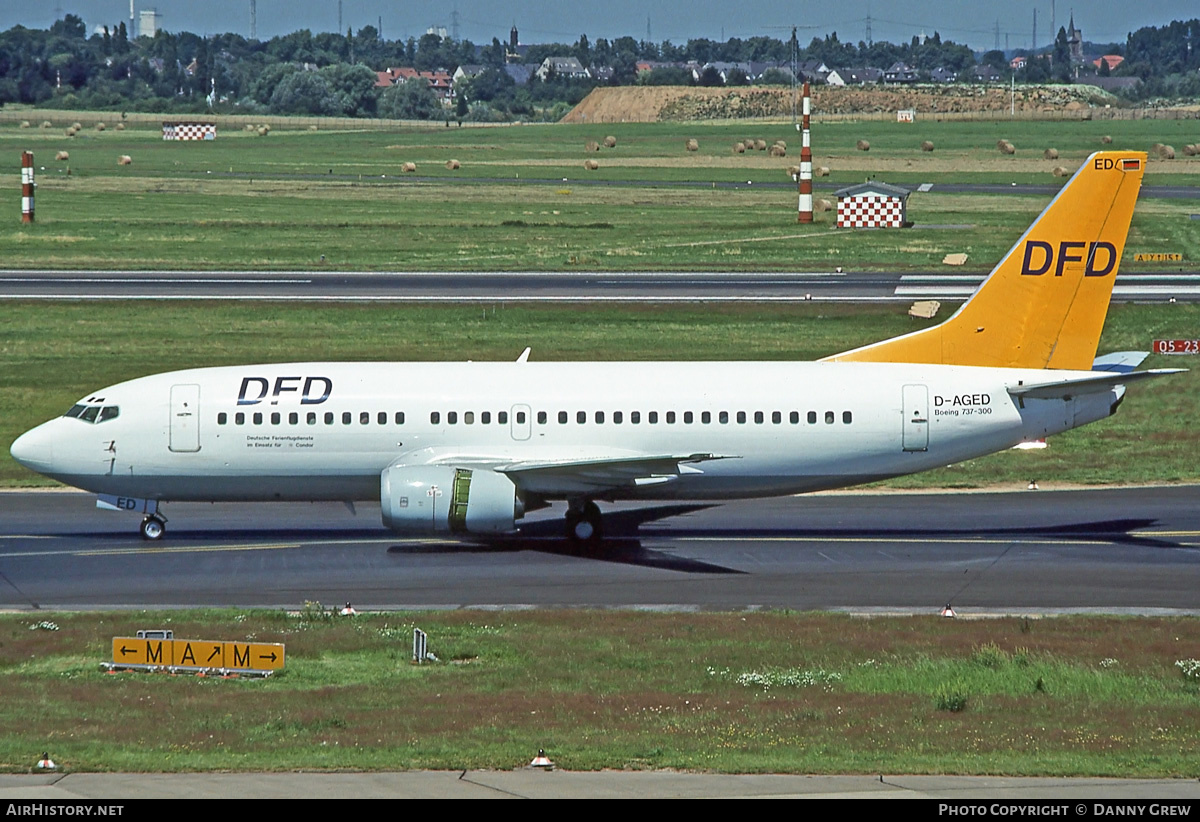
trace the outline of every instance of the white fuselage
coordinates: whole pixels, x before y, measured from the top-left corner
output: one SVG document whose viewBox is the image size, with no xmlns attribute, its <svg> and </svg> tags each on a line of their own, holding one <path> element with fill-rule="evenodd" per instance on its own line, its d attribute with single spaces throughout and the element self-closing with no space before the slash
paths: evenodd
<svg viewBox="0 0 1200 822">
<path fill-rule="evenodd" d="M 1110 415 L 1124 388 L 1065 399 L 1014 399 L 1008 387 L 1039 384 L 1074 372 L 906 364 L 754 362 L 448 363 L 301 363 L 195 369 L 149 376 L 105 388 L 84 402 L 120 410 L 99 423 L 72 416 L 53 419 L 18 439 L 12 453 L 30 468 L 92 492 L 161 500 L 379 500 L 381 472 L 392 464 L 447 465 L 478 469 L 511 465 L 698 454 L 720 457 L 677 466 L 679 471 L 599 494 L 598 498 L 724 498 L 777 495 L 850 485 L 934 468 L 1003 449 Z M 548 500 L 588 495 L 586 484 L 531 475 L 518 484 L 522 493 Z"/>
</svg>

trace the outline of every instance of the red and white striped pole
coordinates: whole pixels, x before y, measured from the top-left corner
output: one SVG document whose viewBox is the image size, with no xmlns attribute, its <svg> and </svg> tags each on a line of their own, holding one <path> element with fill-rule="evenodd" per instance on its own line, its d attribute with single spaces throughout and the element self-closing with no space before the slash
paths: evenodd
<svg viewBox="0 0 1200 822">
<path fill-rule="evenodd" d="M 22 154 L 22 223 L 34 223 L 34 180 L 33 153 L 25 150 Z"/>
<path fill-rule="evenodd" d="M 812 168 L 812 158 L 810 142 L 810 87 L 807 81 L 803 84 L 802 113 L 802 142 L 800 158 L 798 219 L 798 223 L 813 223 Z"/>
</svg>

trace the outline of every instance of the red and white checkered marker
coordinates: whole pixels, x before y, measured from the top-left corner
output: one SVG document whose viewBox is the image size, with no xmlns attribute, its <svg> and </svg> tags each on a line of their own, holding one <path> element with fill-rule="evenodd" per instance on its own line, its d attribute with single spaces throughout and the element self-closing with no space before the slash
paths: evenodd
<svg viewBox="0 0 1200 822">
<path fill-rule="evenodd" d="M 942 617 L 952 618 L 957 616 L 950 604 L 947 604 L 940 612 Z"/>
<path fill-rule="evenodd" d="M 49 757 L 48 752 L 44 752 L 37 765 L 38 769 L 49 770 L 53 770 L 57 767 L 53 761 Z"/>
<path fill-rule="evenodd" d="M 849 197 L 839 200 L 837 208 L 837 228 L 860 228 L 903 227 L 903 203 L 898 197 L 870 196 Z"/>
<path fill-rule="evenodd" d="M 538 755 L 531 761 L 531 767 L 549 768 L 554 766 L 552 762 L 545 754 L 543 749 L 539 749 Z"/>
</svg>

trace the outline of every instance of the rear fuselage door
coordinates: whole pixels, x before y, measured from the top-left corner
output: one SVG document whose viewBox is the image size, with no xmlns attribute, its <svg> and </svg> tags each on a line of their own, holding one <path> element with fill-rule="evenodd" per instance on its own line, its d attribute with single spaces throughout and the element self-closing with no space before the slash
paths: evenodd
<svg viewBox="0 0 1200 822">
<path fill-rule="evenodd" d="M 169 449 L 174 452 L 196 452 L 200 450 L 199 433 L 199 411 L 200 385 L 172 385 L 170 404 L 170 430 Z"/>
<path fill-rule="evenodd" d="M 929 423 L 928 390 L 926 385 L 904 385 L 903 390 L 903 423 L 902 446 L 904 451 L 927 451 L 929 443 Z"/>
</svg>

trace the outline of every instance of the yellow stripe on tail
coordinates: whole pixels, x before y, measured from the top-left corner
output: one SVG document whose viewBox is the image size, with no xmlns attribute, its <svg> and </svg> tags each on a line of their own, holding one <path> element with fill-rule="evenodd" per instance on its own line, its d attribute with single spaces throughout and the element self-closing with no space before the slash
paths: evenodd
<svg viewBox="0 0 1200 822">
<path fill-rule="evenodd" d="M 1144 152 L 1109 151 L 1093 153 L 956 314 L 937 326 L 828 357 L 823 361 L 848 361 L 945 364 L 978 366 L 1091 370 L 1148 156 Z"/>
</svg>

